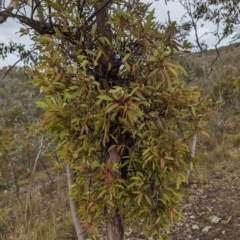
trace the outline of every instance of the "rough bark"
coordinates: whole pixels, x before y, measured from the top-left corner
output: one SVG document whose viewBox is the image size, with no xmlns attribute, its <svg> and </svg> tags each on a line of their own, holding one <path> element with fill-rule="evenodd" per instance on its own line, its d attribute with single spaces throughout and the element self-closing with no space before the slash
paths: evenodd
<svg viewBox="0 0 240 240">
<path fill-rule="evenodd" d="M 111 213 L 112 218 L 109 221 L 107 225 L 107 236 L 108 240 L 124 240 L 124 226 L 122 218 L 119 213 L 117 208 L 110 207 L 106 210 Z M 116 147 L 112 149 L 111 149 L 109 153 L 109 157 L 107 161 L 107 164 L 112 166 L 116 163 L 120 163 L 121 159 L 121 158 L 118 152 L 117 151 Z M 107 180 L 115 179 L 120 177 L 120 173 L 119 172 L 111 171 L 110 174 L 110 179 Z"/>
<path fill-rule="evenodd" d="M 116 212 L 112 214 L 112 218 L 109 222 L 108 225 L 107 234 L 108 240 L 123 240 L 124 238 L 124 231 L 123 222 L 121 216 L 119 215 L 117 210 L 114 211 Z"/>
<path fill-rule="evenodd" d="M 108 10 L 109 4 L 112 2 L 109 0 L 99 0 L 95 5 L 96 18 L 97 30 L 97 34 L 106 38 L 109 42 L 109 43 L 105 42 L 103 46 L 104 51 L 104 55 L 100 58 L 101 65 L 100 63 L 100 69 L 97 70 L 100 74 L 101 75 L 105 76 L 107 74 L 109 77 L 116 78 L 116 77 L 118 73 L 118 62 L 116 62 L 115 57 L 115 53 L 113 47 L 108 43 L 112 44 L 112 33 L 110 25 L 108 24 L 107 23 L 109 19 L 108 14 Z"/>
</svg>

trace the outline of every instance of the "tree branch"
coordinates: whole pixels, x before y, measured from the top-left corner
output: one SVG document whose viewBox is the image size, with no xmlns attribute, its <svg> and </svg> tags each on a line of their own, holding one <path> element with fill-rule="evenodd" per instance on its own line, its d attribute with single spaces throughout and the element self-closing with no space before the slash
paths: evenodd
<svg viewBox="0 0 240 240">
<path fill-rule="evenodd" d="M 87 19 L 87 22 L 90 22 L 93 18 L 99 14 L 100 14 L 101 11 L 110 3 L 111 3 L 111 0 L 107 0 L 109 1 L 105 1 L 107 2 L 105 3 L 99 8 L 97 8 L 99 7 L 95 8 L 95 12 Z"/>
<path fill-rule="evenodd" d="M 11 71 L 22 59 L 20 59 L 17 61 L 5 71 L 2 75 L 0 79 L 0 82 L 4 80 L 4 79 Z"/>
<path fill-rule="evenodd" d="M 7 12 L 10 12 L 11 13 L 13 9 L 14 9 L 12 5 L 13 1 L 14 0 L 11 0 L 10 3 L 6 9 L 2 12 L 0 12 L 0 24 L 1 24 L 7 20 L 8 16 L 9 15 L 5 15 L 1 13 Z M 3 2 L 4 1 L 0 0 L 0 10 L 3 9 Z"/>
<path fill-rule="evenodd" d="M 43 143 L 45 136 L 45 134 L 43 134 L 41 139 L 40 142 L 39 150 L 35 159 L 34 166 L 31 174 L 29 186 L 27 195 L 25 211 L 25 218 L 27 221 L 29 210 L 30 212 L 31 215 L 32 213 L 32 207 L 30 201 L 31 197 L 31 193 L 34 181 L 36 171 L 38 162 L 39 159 L 43 149 Z"/>
<path fill-rule="evenodd" d="M 31 52 L 29 50 L 27 53 L 22 56 L 24 57 L 22 57 L 18 60 L 11 66 L 3 73 L 0 79 L 0 82 L 4 80 L 4 79 L 11 71 L 17 64 L 29 55 L 30 55 Z"/>
</svg>

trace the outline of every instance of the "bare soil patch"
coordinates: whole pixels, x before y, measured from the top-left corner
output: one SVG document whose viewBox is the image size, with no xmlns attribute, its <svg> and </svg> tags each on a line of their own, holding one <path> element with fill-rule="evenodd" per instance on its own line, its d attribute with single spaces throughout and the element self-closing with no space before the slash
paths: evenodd
<svg viewBox="0 0 240 240">
<path fill-rule="evenodd" d="M 186 218 L 179 226 L 175 226 L 172 231 L 172 240 L 240 240 L 240 159 L 240 150 L 235 150 L 235 158 L 220 159 L 217 161 L 211 163 L 206 160 L 202 161 L 196 174 L 193 172 L 190 182 L 186 188 L 187 197 L 182 207 L 182 212 Z"/>
</svg>

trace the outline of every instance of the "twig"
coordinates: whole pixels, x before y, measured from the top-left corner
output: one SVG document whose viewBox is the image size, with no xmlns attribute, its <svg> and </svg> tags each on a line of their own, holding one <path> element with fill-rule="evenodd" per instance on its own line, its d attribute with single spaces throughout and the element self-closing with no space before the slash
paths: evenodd
<svg viewBox="0 0 240 240">
<path fill-rule="evenodd" d="M 31 52 L 29 51 L 25 53 L 24 53 L 22 57 L 18 60 L 11 66 L 3 73 L 0 79 L 0 82 L 4 80 L 4 79 L 11 71 L 17 64 L 29 55 L 30 55 Z M 31 50 L 33 51 L 36 49 Z"/>
<path fill-rule="evenodd" d="M 36 171 L 38 162 L 39 159 L 43 149 L 43 143 L 45 135 L 44 133 L 43 135 L 40 142 L 39 150 L 35 159 L 34 166 L 31 174 L 29 186 L 26 200 L 25 215 L 25 220 L 29 219 L 28 218 L 28 213 L 30 212 L 31 216 L 32 214 L 32 208 L 30 200 L 31 198 L 31 193 L 34 181 Z"/>
<path fill-rule="evenodd" d="M 5 71 L 2 75 L 0 79 L 0 82 L 4 80 L 4 79 L 11 71 L 22 59 L 20 59 L 16 62 Z"/>
<path fill-rule="evenodd" d="M 218 46 L 225 36 L 224 34 L 218 41 L 215 45 L 215 48 L 217 55 L 213 61 L 211 65 L 210 71 L 208 75 L 208 79 L 213 70 L 213 67 L 218 58 L 219 58 L 220 54 L 218 48 Z"/>
<path fill-rule="evenodd" d="M 52 183 L 54 183 L 54 181 L 52 177 L 51 176 L 50 172 L 49 172 L 47 167 L 45 163 L 43 163 L 45 162 L 40 159 L 40 161 L 42 164 L 45 170 L 45 171 L 51 182 Z"/>
</svg>

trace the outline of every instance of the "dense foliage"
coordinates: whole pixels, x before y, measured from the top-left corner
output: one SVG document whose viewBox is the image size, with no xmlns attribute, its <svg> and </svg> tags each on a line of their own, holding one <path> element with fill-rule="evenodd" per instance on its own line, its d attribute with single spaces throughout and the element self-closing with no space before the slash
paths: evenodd
<svg viewBox="0 0 240 240">
<path fill-rule="evenodd" d="M 187 181 L 186 170 L 193 160 L 188 143 L 196 132 L 203 132 L 203 119 L 207 111 L 207 105 L 201 98 L 201 91 L 196 87 L 185 87 L 179 78 L 181 74 L 187 74 L 181 65 L 175 60 L 176 56 L 189 48 L 189 44 L 185 40 L 182 45 L 175 41 L 175 23 L 169 22 L 168 28 L 161 28 L 161 25 L 154 21 L 154 11 L 149 10 L 149 4 L 145 4 L 138 0 L 122 1 L 115 3 L 111 1 L 94 3 L 90 1 L 67 1 L 55 2 L 43 1 L 45 22 L 36 21 L 30 18 L 19 18 L 19 21 L 35 30 L 32 36 L 40 55 L 38 63 L 26 71 L 45 95 L 45 99 L 37 104 L 45 110 L 42 123 L 48 133 L 56 134 L 60 157 L 69 163 L 77 176 L 70 195 L 78 202 L 78 211 L 81 223 L 90 236 L 98 236 L 100 224 L 106 224 L 112 231 L 117 226 L 120 237 L 115 239 L 122 239 L 123 218 L 126 226 L 131 227 L 138 233 L 144 232 L 148 236 L 157 236 L 161 240 L 169 231 L 169 224 L 182 218 L 177 206 L 182 197 L 181 184 Z M 21 29 L 22 33 L 29 34 L 28 30 Z"/>
</svg>

